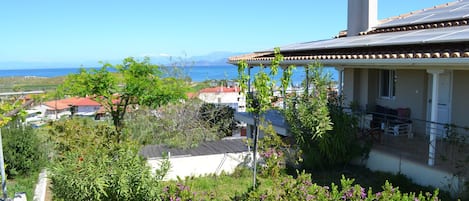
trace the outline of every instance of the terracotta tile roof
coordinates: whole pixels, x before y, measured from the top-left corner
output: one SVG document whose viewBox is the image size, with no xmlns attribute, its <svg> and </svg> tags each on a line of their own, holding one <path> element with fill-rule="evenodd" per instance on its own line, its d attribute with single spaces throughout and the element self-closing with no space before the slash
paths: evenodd
<svg viewBox="0 0 469 201">
<path fill-rule="evenodd" d="M 45 105 L 53 110 L 57 109 L 58 110 L 62 110 L 70 108 L 70 106 L 68 104 L 64 103 L 59 100 L 55 101 L 49 101 L 44 103 L 44 105 Z"/>
<path fill-rule="evenodd" d="M 186 94 L 189 99 L 190 99 L 194 98 L 198 96 L 198 93 L 190 92 L 189 92 Z"/>
<path fill-rule="evenodd" d="M 253 58 L 256 58 L 272 54 L 272 52 L 257 52 L 253 53 L 246 54 L 235 56 L 229 58 L 230 61 L 234 61 L 249 60 Z"/>
<path fill-rule="evenodd" d="M 199 93 L 225 93 L 238 92 L 240 91 L 238 87 L 234 87 L 230 88 L 226 87 L 213 87 L 211 88 L 206 88 L 199 91 Z"/>
<path fill-rule="evenodd" d="M 84 98 L 80 97 L 70 97 L 72 98 L 68 98 L 55 101 L 49 101 L 44 103 L 44 104 L 52 109 L 58 108 L 56 109 L 60 110 L 67 109 L 71 107 L 69 106 L 102 106 L 97 102 L 88 97 Z"/>
<path fill-rule="evenodd" d="M 58 100 L 69 105 L 78 106 L 99 106 L 102 105 L 88 97 L 84 97 L 86 98 L 80 97 L 73 97 L 69 98 L 60 100 Z"/>
</svg>

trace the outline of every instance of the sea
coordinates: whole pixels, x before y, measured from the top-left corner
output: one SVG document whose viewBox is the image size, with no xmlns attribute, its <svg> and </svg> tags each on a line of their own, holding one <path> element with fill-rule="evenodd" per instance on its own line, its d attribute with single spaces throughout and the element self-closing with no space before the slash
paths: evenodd
<svg viewBox="0 0 469 201">
<path fill-rule="evenodd" d="M 221 65 L 217 66 L 199 66 L 179 67 L 174 67 L 178 69 L 178 76 L 184 75 L 182 76 L 190 77 L 192 81 L 196 82 L 200 82 L 208 80 L 233 80 L 238 78 L 238 74 L 237 67 L 233 65 Z M 4 69 L 0 70 L 0 77 L 49 77 L 66 76 L 66 75 L 79 72 L 79 68 L 36 68 L 34 69 Z M 305 77 L 304 69 L 301 67 L 299 67 L 294 70 L 292 78 L 292 84 L 297 85 L 301 83 Z M 330 73 L 332 80 L 337 80 L 338 76 L 337 71 L 333 68 L 325 67 L 323 71 L 325 73 Z M 253 68 L 251 72 L 252 75 L 258 72 L 259 68 Z M 280 69 L 276 79 L 280 78 L 282 72 Z M 89 70 L 92 69 L 100 69 L 97 67 L 95 68 L 85 68 Z M 112 71 L 114 69 L 109 69 Z"/>
</svg>

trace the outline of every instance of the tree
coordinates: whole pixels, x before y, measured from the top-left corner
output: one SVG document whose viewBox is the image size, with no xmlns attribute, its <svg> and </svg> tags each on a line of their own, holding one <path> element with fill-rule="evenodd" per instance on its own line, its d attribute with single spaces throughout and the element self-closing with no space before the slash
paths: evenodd
<svg viewBox="0 0 469 201">
<path fill-rule="evenodd" d="M 126 122 L 128 122 L 124 132 L 127 133 L 134 139 L 138 141 L 142 144 L 163 144 L 171 147 L 187 149 L 198 146 L 201 142 L 208 141 L 212 141 L 221 138 L 221 135 L 217 133 L 218 127 L 211 127 L 209 122 L 205 121 L 200 118 L 201 102 L 196 100 L 190 100 L 179 103 L 171 103 L 155 111 L 149 112 L 142 110 L 131 114 Z"/>
<path fill-rule="evenodd" d="M 24 105 L 19 105 L 21 104 L 17 101 L 13 103 L 3 102 L 0 103 L 0 128 L 6 125 L 11 121 L 18 117 L 24 117 L 25 113 L 23 109 Z M 7 199 L 6 178 L 3 152 L 3 144 L 1 140 L 2 139 L 1 132 L 1 128 L 0 130 L 0 172 L 2 180 L 2 185 L 3 199 Z M 27 102 L 28 104 L 31 102 Z"/>
<path fill-rule="evenodd" d="M 94 69 L 89 70 L 81 69 L 80 73 L 68 75 L 60 89 L 67 95 L 86 96 L 91 96 L 105 108 L 111 115 L 116 130 L 120 135 L 124 124 L 124 116 L 131 107 L 141 105 L 149 106 L 155 108 L 165 104 L 185 98 L 186 85 L 184 81 L 174 78 L 168 77 L 164 77 L 158 66 L 150 63 L 150 59 L 146 57 L 141 61 L 135 60 L 132 56 L 124 59 L 122 64 L 114 65 L 105 62 L 100 70 Z M 111 73 L 108 69 L 116 69 L 117 73 Z"/>
<path fill-rule="evenodd" d="M 217 129 L 220 135 L 227 136 L 232 135 L 232 132 L 236 126 L 237 122 L 234 119 L 234 115 L 235 109 L 232 108 L 226 105 L 218 105 L 211 103 L 203 103 L 200 108 L 200 118 L 204 121 L 209 123 L 211 127 L 213 127 Z"/>
<path fill-rule="evenodd" d="M 280 62 L 283 61 L 283 57 L 280 52 L 280 48 L 274 48 L 274 58 L 271 63 L 269 67 L 270 73 L 265 72 L 267 68 L 260 64 L 260 70 L 255 75 L 253 81 L 255 92 L 251 92 L 250 86 L 250 82 L 251 78 L 245 74 L 245 69 L 250 68 L 245 61 L 240 61 L 238 64 L 238 72 L 239 76 L 240 86 L 241 93 L 246 93 L 246 89 L 249 90 L 247 98 L 247 111 L 252 113 L 254 118 L 254 125 L 255 129 L 254 138 L 254 145 L 253 154 L 254 158 L 253 163 L 254 163 L 253 178 L 253 188 L 257 187 L 256 186 L 257 156 L 258 137 L 260 121 L 260 115 L 264 114 L 271 106 L 271 96 L 273 92 L 276 82 L 274 78 L 278 72 L 278 67 L 280 66 Z M 292 74 L 291 70 L 295 67 L 290 66 L 282 76 L 281 80 L 281 84 L 284 88 L 283 92 L 285 92 L 285 89 L 288 85 Z"/>
</svg>

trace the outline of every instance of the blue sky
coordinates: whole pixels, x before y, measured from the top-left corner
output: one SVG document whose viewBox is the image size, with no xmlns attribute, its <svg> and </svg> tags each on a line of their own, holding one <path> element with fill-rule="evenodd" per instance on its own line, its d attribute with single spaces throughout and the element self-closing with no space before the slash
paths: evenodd
<svg viewBox="0 0 469 201">
<path fill-rule="evenodd" d="M 187 57 L 203 55 L 218 51 L 241 52 L 250 52 L 292 43 L 330 38 L 346 27 L 347 0 L 293 0 L 289 1 L 271 0 L 238 0 L 234 1 L 212 0 L 168 0 L 164 1 L 154 0 L 136 0 L 132 1 L 110 0 L 82 0 L 78 1 L 50 0 L 35 1 L 15 0 L 0 2 L 0 63 L 50 63 L 55 62 L 79 64 L 93 61 L 121 59 L 128 56 L 151 56 L 170 55 L 178 57 Z M 448 2 L 450 0 L 380 0 L 378 13 L 380 19 Z"/>
</svg>

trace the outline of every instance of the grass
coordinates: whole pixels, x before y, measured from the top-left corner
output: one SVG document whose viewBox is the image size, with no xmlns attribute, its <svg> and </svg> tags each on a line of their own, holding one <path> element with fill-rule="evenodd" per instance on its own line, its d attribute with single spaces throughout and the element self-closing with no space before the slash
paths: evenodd
<svg viewBox="0 0 469 201">
<path fill-rule="evenodd" d="M 13 197 L 15 193 L 24 192 L 26 193 L 27 199 L 28 200 L 33 200 L 34 193 L 36 182 L 37 184 L 39 173 L 39 171 L 31 173 L 29 176 L 18 176 L 13 179 L 11 179 L 7 180 L 7 189 L 8 197 L 11 198 Z"/>
<path fill-rule="evenodd" d="M 63 83 L 65 77 L 63 76 L 61 77 L 44 78 L 42 77 L 0 77 L 0 92 L 26 91 L 43 90 L 49 91 L 54 90 L 58 87 L 57 86 Z"/>
<path fill-rule="evenodd" d="M 219 200 L 228 200 L 232 197 L 237 193 L 243 193 L 247 191 L 250 186 L 252 186 L 252 177 L 250 176 L 250 172 L 240 168 L 239 172 L 232 175 L 222 174 L 218 176 L 214 175 L 208 175 L 204 177 L 198 177 L 196 178 L 192 177 L 188 177 L 184 179 L 184 184 L 190 187 L 191 191 L 196 193 L 197 198 L 200 198 L 200 200 L 205 200 L 212 196 L 216 197 L 218 201 Z M 172 181 L 168 183 L 175 182 L 176 181 Z"/>
<path fill-rule="evenodd" d="M 414 192 L 433 192 L 435 188 L 421 186 L 414 183 L 409 179 L 402 175 L 394 175 L 389 173 L 379 172 L 374 172 L 364 167 L 358 166 L 345 166 L 347 167 L 316 171 L 309 171 L 312 175 L 312 181 L 317 184 L 323 186 L 331 186 L 331 183 L 340 184 L 340 178 L 344 175 L 345 177 L 355 179 L 355 183 L 367 188 L 371 187 L 374 192 L 381 191 L 386 179 L 394 185 L 392 186 L 398 186 L 401 192 L 405 193 Z M 252 185 L 252 171 L 245 169 L 237 169 L 232 175 L 222 174 L 218 176 L 214 175 L 209 175 L 202 177 L 188 177 L 181 181 L 181 182 L 190 187 L 191 192 L 195 192 L 197 196 L 197 200 L 208 200 L 211 196 L 216 198 L 218 200 L 229 200 L 237 194 L 241 194 L 247 192 Z M 272 186 L 274 186 L 273 179 L 257 177 L 262 182 L 259 187 L 261 191 L 273 191 Z M 452 200 L 448 192 L 440 191 L 439 198 L 442 200 Z"/>
</svg>

